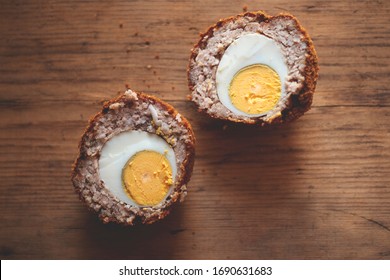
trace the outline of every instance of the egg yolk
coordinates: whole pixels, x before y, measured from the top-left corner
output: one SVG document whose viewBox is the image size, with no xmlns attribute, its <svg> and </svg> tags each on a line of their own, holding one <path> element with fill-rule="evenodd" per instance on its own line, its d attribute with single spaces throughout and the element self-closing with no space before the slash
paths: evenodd
<svg viewBox="0 0 390 280">
<path fill-rule="evenodd" d="M 281 95 L 281 82 L 278 74 L 268 66 L 260 64 L 256 64 L 244 68 L 237 72 L 233 78 L 229 88 L 229 95 L 233 105 L 238 109 L 248 114 L 262 114 L 274 108 L 279 100 Z"/>
<path fill-rule="evenodd" d="M 171 166 L 168 161 L 165 154 L 161 154 L 153 151 L 141 151 L 132 156 L 128 162 L 127 162 L 122 171 L 122 180 L 126 191 L 133 200 L 140 205 L 145 206 L 155 205 L 161 202 L 168 192 L 170 187 L 173 183 Z"/>
</svg>

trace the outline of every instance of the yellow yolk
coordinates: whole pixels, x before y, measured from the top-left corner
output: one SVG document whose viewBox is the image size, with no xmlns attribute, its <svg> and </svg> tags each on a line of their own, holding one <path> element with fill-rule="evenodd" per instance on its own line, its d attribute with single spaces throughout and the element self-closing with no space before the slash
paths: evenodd
<svg viewBox="0 0 390 280">
<path fill-rule="evenodd" d="M 141 151 L 132 156 L 128 162 L 127 162 L 122 171 L 122 180 L 126 191 L 135 202 L 143 206 L 151 206 L 160 203 L 168 193 L 169 189 L 173 183 L 172 174 L 172 169 L 165 155 L 152 151 Z"/>
<path fill-rule="evenodd" d="M 281 95 L 281 82 L 278 74 L 268 66 L 260 64 L 255 64 L 241 69 L 233 78 L 229 88 L 229 94 L 232 104 L 238 109 L 248 114 L 262 114 L 274 108 L 279 100 Z"/>
</svg>

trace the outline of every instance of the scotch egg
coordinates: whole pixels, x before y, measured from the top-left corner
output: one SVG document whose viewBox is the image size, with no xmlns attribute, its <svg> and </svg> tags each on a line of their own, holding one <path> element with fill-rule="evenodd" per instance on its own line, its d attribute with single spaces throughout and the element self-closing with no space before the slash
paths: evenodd
<svg viewBox="0 0 390 280">
<path fill-rule="evenodd" d="M 89 208 L 97 213 L 103 222 L 114 222 L 127 225 L 132 225 L 139 222 L 149 224 L 161 219 L 167 215 L 175 203 L 184 199 L 187 193 L 187 184 L 191 176 L 194 160 L 194 152 L 195 138 L 191 127 L 187 120 L 168 104 L 154 97 L 128 90 L 125 94 L 105 104 L 102 111 L 92 118 L 81 140 L 79 155 L 73 166 L 72 181 L 76 191 Z"/>
<path fill-rule="evenodd" d="M 188 69 L 188 81 L 191 94 L 190 98 L 198 107 L 200 111 L 204 111 L 212 117 L 222 119 L 252 124 L 257 123 L 261 125 L 281 123 L 293 120 L 301 116 L 310 108 L 318 76 L 318 65 L 317 56 L 311 39 L 294 16 L 286 14 L 282 14 L 275 16 L 269 16 L 262 12 L 249 12 L 218 21 L 201 35 L 199 42 L 192 48 Z"/>
</svg>

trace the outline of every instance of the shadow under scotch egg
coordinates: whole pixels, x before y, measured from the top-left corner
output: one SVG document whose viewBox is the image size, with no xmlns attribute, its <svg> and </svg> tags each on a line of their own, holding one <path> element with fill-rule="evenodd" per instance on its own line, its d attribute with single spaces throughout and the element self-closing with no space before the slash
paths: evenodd
<svg viewBox="0 0 390 280">
<path fill-rule="evenodd" d="M 184 209 L 175 209 L 180 207 L 174 207 L 169 215 L 162 220 L 149 225 L 139 224 L 137 226 L 129 227 L 112 223 L 104 224 L 91 212 L 86 218 L 83 238 L 84 246 L 88 248 L 88 252 L 84 252 L 86 258 L 94 259 L 98 256 L 103 259 L 171 259 L 175 254 L 177 243 L 177 235 L 184 231 L 182 227 L 183 213 Z"/>
<path fill-rule="evenodd" d="M 206 207 L 209 214 L 203 213 L 207 224 L 213 227 L 228 228 L 234 225 L 246 229 L 255 229 L 256 234 L 239 230 L 229 232 L 229 236 L 222 236 L 217 242 L 215 249 L 222 248 L 229 242 L 240 242 L 243 238 L 250 239 L 255 243 L 273 238 L 276 232 L 288 227 L 307 227 L 304 216 L 306 209 L 305 203 L 296 196 L 293 186 L 298 184 L 309 185 L 308 181 L 300 175 L 304 169 L 303 147 L 296 145 L 305 131 L 301 127 L 304 120 L 275 127 L 263 127 L 213 120 L 205 124 L 201 117 L 199 122 L 195 121 L 193 125 L 197 138 L 197 154 L 196 165 L 201 166 L 201 170 L 195 168 L 192 178 L 193 185 L 202 186 L 203 192 L 190 193 L 193 198 Z M 301 217 L 299 225 L 287 222 L 290 220 L 296 222 L 297 215 Z M 271 217 L 275 217 L 275 213 L 280 213 L 281 220 L 277 221 Z"/>
</svg>

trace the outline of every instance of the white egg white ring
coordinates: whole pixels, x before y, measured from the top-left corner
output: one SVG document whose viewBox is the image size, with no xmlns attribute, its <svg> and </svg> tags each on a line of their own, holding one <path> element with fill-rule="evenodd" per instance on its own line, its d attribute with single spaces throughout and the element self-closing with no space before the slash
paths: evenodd
<svg viewBox="0 0 390 280">
<path fill-rule="evenodd" d="M 241 36 L 232 42 L 226 50 L 221 59 L 217 69 L 216 78 L 217 92 L 219 99 L 223 105 L 235 114 L 251 117 L 258 117 L 266 114 L 267 112 L 259 114 L 248 114 L 236 108 L 231 101 L 229 94 L 229 90 L 230 84 L 234 76 L 242 69 L 248 66 L 256 64 L 264 64 L 276 71 L 280 78 L 282 91 L 281 96 L 282 98 L 285 94 L 285 82 L 287 77 L 288 71 L 284 56 L 279 46 L 271 39 L 258 33 L 253 33 Z"/>
<path fill-rule="evenodd" d="M 171 146 L 163 139 L 157 135 L 143 131 L 137 131 L 127 131 L 116 135 L 105 143 L 101 151 L 99 162 L 99 168 L 100 178 L 108 189 L 121 201 L 133 206 L 139 206 L 136 202 L 131 199 L 124 189 L 122 182 L 122 169 L 130 158 L 138 152 L 147 150 L 157 152 L 161 154 L 166 153 L 166 157 L 171 165 L 172 171 L 172 177 L 175 180 L 177 173 L 176 159 L 175 154 Z M 173 186 L 172 184 L 165 198 L 172 192 Z"/>
</svg>

